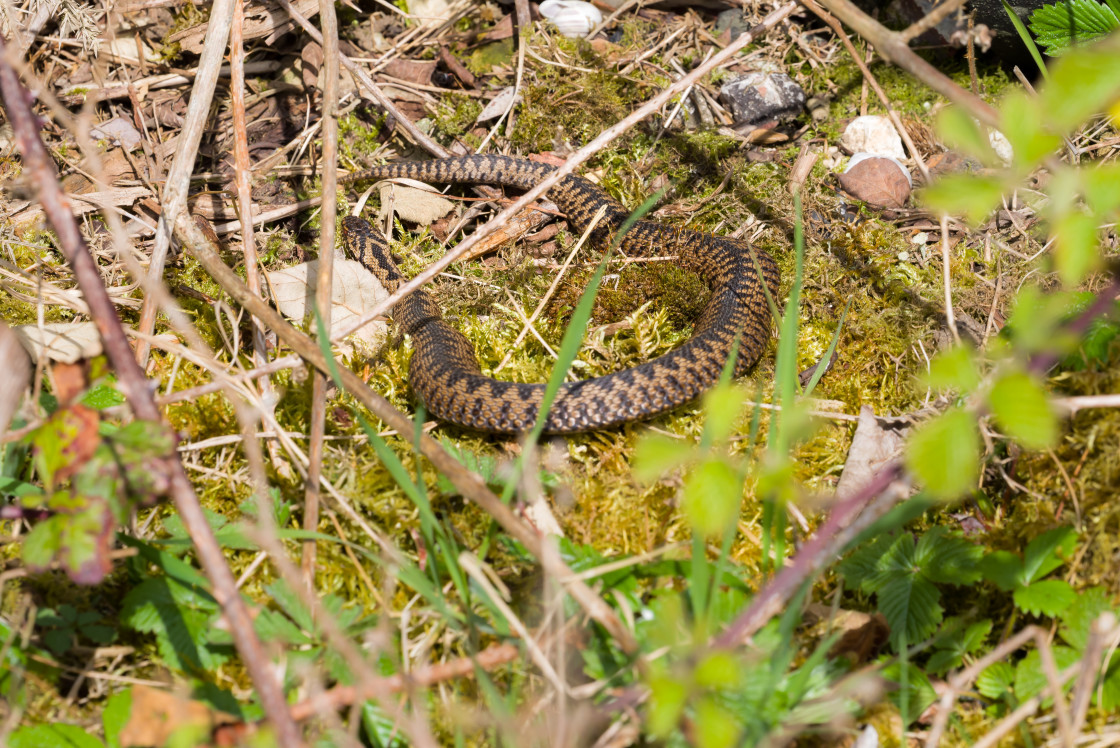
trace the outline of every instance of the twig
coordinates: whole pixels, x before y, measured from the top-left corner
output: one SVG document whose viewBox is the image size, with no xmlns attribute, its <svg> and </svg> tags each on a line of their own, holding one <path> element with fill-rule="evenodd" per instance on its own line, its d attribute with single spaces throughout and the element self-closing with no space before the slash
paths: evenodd
<svg viewBox="0 0 1120 748">
<path fill-rule="evenodd" d="M 191 174 L 203 132 L 210 123 L 210 108 L 228 39 L 232 22 L 234 0 L 215 0 L 211 8 L 205 40 L 182 129 L 179 134 L 175 155 L 166 180 L 161 198 L 162 209 L 156 232 L 148 270 L 148 278 L 153 281 L 161 279 L 171 239 L 171 228 L 179 214 L 186 208 Z M 137 328 L 141 333 L 149 334 L 153 331 L 158 308 L 155 298 L 145 296 Z M 142 366 L 147 362 L 149 347 L 141 341 L 138 345 L 136 356 Z"/>
<path fill-rule="evenodd" d="M 948 216 L 943 215 L 940 220 L 941 234 L 941 251 L 942 257 L 946 323 L 956 345 L 960 345 L 960 338 L 957 328 L 952 301 L 951 268 L 949 248 Z"/>
<path fill-rule="evenodd" d="M 214 239 L 188 217 L 181 216 L 175 227 L 175 237 L 207 272 L 235 301 L 260 318 L 286 344 L 318 370 L 329 373 L 330 369 L 319 347 L 312 339 L 297 330 L 258 297 L 252 295 L 236 274 L 221 261 Z M 543 539 L 517 517 L 512 510 L 495 495 L 478 475 L 466 468 L 453 457 L 435 440 L 423 433 L 418 442 L 419 450 L 435 468 L 444 474 L 461 494 L 487 512 L 514 538 L 523 544 L 530 553 L 540 558 L 543 551 Z M 360 403 L 391 428 L 402 434 L 415 434 L 415 424 L 346 367 L 337 367 L 344 388 Z M 584 610 L 612 636 L 626 652 L 636 652 L 637 644 L 629 630 L 624 627 L 614 612 L 585 584 L 567 582 L 568 592 Z M 571 576 L 570 570 L 563 578 Z"/>
<path fill-rule="evenodd" d="M 333 0 L 320 0 L 320 17 L 323 31 L 324 83 L 321 120 L 323 145 L 321 227 L 315 300 L 323 337 L 330 339 L 332 308 L 332 284 L 337 212 L 338 117 L 339 49 L 337 21 Z M 308 453 L 309 464 L 306 483 L 303 524 L 304 530 L 314 533 L 318 530 L 320 497 L 319 493 L 325 431 L 327 373 L 318 371 L 313 374 Z M 316 541 L 310 538 L 303 544 L 302 571 L 308 591 L 314 588 Z"/>
<path fill-rule="evenodd" d="M 0 95 L 38 199 L 59 240 L 59 249 L 65 257 L 84 296 L 103 342 L 104 350 L 117 374 L 119 387 L 139 420 L 161 423 L 160 413 L 143 371 L 137 362 L 93 259 L 70 210 L 69 202 L 58 181 L 56 171 L 38 134 L 36 121 L 29 104 L 31 98 L 7 60 L 7 47 L 0 37 Z M 200 561 L 213 587 L 213 595 L 221 607 L 235 644 L 260 696 L 263 707 L 274 727 L 278 744 L 294 748 L 302 744 L 299 732 L 289 713 L 283 692 L 257 637 L 247 609 L 235 586 L 235 581 L 184 470 L 176 456 L 172 454 L 164 458 L 172 496 L 179 514 L 194 544 Z"/>
<path fill-rule="evenodd" d="M 926 15 L 899 33 L 901 40 L 907 44 L 914 39 L 936 26 L 951 13 L 964 5 L 968 0 L 946 0 L 942 4 L 936 7 Z"/>
<path fill-rule="evenodd" d="M 738 38 L 726 48 L 659 93 L 619 122 L 606 129 L 589 143 L 572 154 L 565 163 L 478 229 L 454 248 L 360 318 L 336 332 L 332 340 L 339 340 L 386 313 L 405 296 L 424 285 L 469 252 L 474 245 L 497 230 L 521 210 L 539 197 L 607 144 L 659 109 L 676 95 L 728 60 L 763 33 L 770 30 L 796 9 L 796 3 L 790 2 L 772 12 L 758 25 Z"/>
<path fill-rule="evenodd" d="M 512 643 L 491 646 L 476 655 L 414 670 L 406 674 L 398 674 L 384 678 L 372 688 L 338 686 L 316 696 L 293 705 L 291 710 L 294 720 L 304 720 L 328 710 L 335 710 L 364 701 L 374 695 L 385 693 L 397 693 L 413 688 L 428 686 L 455 678 L 470 677 L 479 669 L 487 671 L 514 660 L 519 656 L 518 648 Z"/>
</svg>

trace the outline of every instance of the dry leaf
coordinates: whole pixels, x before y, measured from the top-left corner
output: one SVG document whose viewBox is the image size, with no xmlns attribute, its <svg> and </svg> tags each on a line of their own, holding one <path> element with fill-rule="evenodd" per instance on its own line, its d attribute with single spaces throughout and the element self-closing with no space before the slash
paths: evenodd
<svg viewBox="0 0 1120 748">
<path fill-rule="evenodd" d="M 378 217 L 383 225 L 388 216 L 390 206 L 401 220 L 424 225 L 429 225 L 450 212 L 454 204 L 426 185 L 420 188 L 385 182 L 380 188 L 381 209 Z"/>
<path fill-rule="evenodd" d="M 911 190 L 909 181 L 902 168 L 892 158 L 872 157 L 860 161 L 838 177 L 841 187 L 854 197 L 875 207 L 886 208 L 901 208 L 906 204 Z"/>
<path fill-rule="evenodd" d="M 850 496 L 868 484 L 879 470 L 901 452 L 904 436 L 902 430 L 882 427 L 869 406 L 864 405 L 861 409 L 857 426 L 836 490 L 837 495 L 842 497 Z"/>
<path fill-rule="evenodd" d="M 142 141 L 142 136 L 132 123 L 128 119 L 118 116 L 97 125 L 91 131 L 92 137 L 100 139 L 105 139 L 119 145 L 130 152 L 139 147 Z"/>
<path fill-rule="evenodd" d="M 0 370 L 0 381 L 4 381 L 4 386 L 0 388 L 0 433 L 6 432 L 8 426 L 31 379 L 31 367 L 27 356 L 20 348 L 20 341 L 15 331 L 0 321 Z"/>
<path fill-rule="evenodd" d="M 391 77 L 422 85 L 430 85 L 438 63 L 434 61 L 425 61 L 401 59 L 394 59 L 387 63 L 381 72 Z"/>
<path fill-rule="evenodd" d="M 284 8 L 275 0 L 267 0 L 260 3 L 250 3 L 245 10 L 243 37 L 246 41 L 262 37 L 268 37 L 273 40 L 295 25 Z M 168 43 L 179 43 L 183 51 L 198 54 L 202 51 L 203 43 L 208 27 L 208 21 L 175 33 L 168 37 Z M 300 14 L 309 19 L 318 14 L 319 8 L 318 0 L 294 0 L 293 5 Z"/>
<path fill-rule="evenodd" d="M 512 102 L 516 103 L 521 98 L 513 85 L 505 88 L 497 94 L 494 98 L 490 100 L 476 119 L 476 123 L 480 123 L 495 119 L 503 115 L 510 106 Z"/>
<path fill-rule="evenodd" d="M 102 353 L 102 343 L 96 324 L 92 322 L 79 322 L 77 323 L 47 323 L 40 327 L 36 325 L 24 325 L 16 328 L 15 332 L 32 358 L 37 360 L 41 356 L 50 361 L 66 363 L 74 363 L 83 358 L 91 358 Z"/>
<path fill-rule="evenodd" d="M 356 260 L 335 260 L 333 268 L 331 328 L 336 330 L 357 320 L 389 295 L 377 279 Z M 318 261 L 312 261 L 288 268 L 266 273 L 277 307 L 288 318 L 301 322 L 311 315 L 318 270 Z M 346 340 L 357 340 L 360 345 L 362 355 L 373 356 L 383 346 L 387 338 L 388 327 L 386 323 L 378 321 L 366 325 Z M 352 355 L 355 346 L 341 341 L 337 347 L 344 356 Z"/>
<path fill-rule="evenodd" d="M 193 725 L 205 726 L 208 733 L 217 723 L 227 723 L 234 720 L 230 717 L 217 713 L 204 703 L 184 698 L 176 694 L 144 685 L 134 685 L 132 689 L 132 703 L 129 719 L 119 735 L 120 745 L 125 747 L 165 745 L 173 733 L 182 728 Z"/>
</svg>

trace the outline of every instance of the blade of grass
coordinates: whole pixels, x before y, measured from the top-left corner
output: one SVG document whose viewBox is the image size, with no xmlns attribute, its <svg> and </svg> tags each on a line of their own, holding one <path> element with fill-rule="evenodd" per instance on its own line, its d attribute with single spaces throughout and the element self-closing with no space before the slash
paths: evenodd
<svg viewBox="0 0 1120 748">
<path fill-rule="evenodd" d="M 1001 0 L 1005 10 L 1014 27 L 1027 48 L 1045 80 L 1049 82 L 1049 74 L 1040 52 L 1029 32 L 1017 14 L 1007 0 Z"/>
<path fill-rule="evenodd" d="M 803 394 L 807 397 L 811 394 L 827 369 L 836 349 L 843 326 L 853 298 L 849 298 L 832 338 L 830 344 L 821 360 L 816 367 L 812 376 L 805 388 Z"/>
</svg>

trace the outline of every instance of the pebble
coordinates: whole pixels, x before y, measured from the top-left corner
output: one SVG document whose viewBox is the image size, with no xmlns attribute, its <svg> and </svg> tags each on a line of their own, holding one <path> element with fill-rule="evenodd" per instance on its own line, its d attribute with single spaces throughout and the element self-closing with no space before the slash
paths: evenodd
<svg viewBox="0 0 1120 748">
<path fill-rule="evenodd" d="M 802 88 L 785 73 L 774 73 L 752 72 L 736 78 L 724 84 L 720 91 L 720 100 L 731 112 L 736 125 L 764 122 L 770 120 L 788 120 L 796 117 L 804 108 L 807 98 Z"/>
<path fill-rule="evenodd" d="M 876 115 L 866 115 L 855 118 L 847 127 L 841 137 L 841 145 L 851 153 L 870 153 L 892 158 L 900 162 L 907 158 L 901 139 L 888 118 Z"/>
</svg>

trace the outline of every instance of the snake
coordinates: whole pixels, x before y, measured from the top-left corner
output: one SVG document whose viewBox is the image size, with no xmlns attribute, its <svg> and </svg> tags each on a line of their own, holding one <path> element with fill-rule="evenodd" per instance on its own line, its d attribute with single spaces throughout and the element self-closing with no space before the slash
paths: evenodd
<svg viewBox="0 0 1120 748">
<path fill-rule="evenodd" d="M 763 355 L 771 335 L 771 313 L 766 291 L 776 300 L 780 281 L 779 267 L 768 253 L 736 238 L 722 237 L 641 219 L 619 236 L 619 231 L 631 212 L 586 178 L 568 174 L 546 193 L 566 216 L 571 228 L 582 236 L 600 210 L 604 212 L 589 238 L 601 246 L 616 242 L 617 251 L 628 257 L 676 255 L 682 267 L 699 275 L 711 290 L 711 297 L 695 322 L 691 337 L 671 351 L 636 366 L 602 376 L 561 384 L 544 419 L 543 433 L 560 434 L 600 430 L 654 417 L 691 401 L 718 383 L 729 359 L 735 352 L 734 375 L 743 375 Z M 410 387 L 434 417 L 473 430 L 504 434 L 525 433 L 536 426 L 547 385 L 505 381 L 483 375 L 471 341 L 444 319 L 435 296 L 420 287 L 397 302 L 391 313 L 396 327 L 411 339 L 413 350 L 409 373 Z M 390 162 L 347 175 L 345 183 L 404 178 L 439 184 L 483 184 L 529 190 L 555 171 L 549 164 L 504 155 L 471 155 L 430 160 Z M 346 251 L 377 277 L 391 295 L 407 280 L 393 259 L 386 237 L 362 218 L 350 216 L 343 220 L 342 235 Z"/>
</svg>

